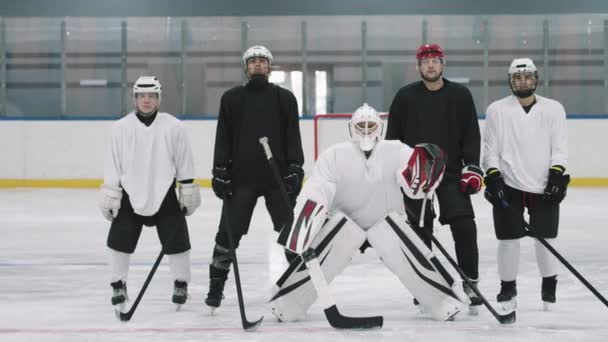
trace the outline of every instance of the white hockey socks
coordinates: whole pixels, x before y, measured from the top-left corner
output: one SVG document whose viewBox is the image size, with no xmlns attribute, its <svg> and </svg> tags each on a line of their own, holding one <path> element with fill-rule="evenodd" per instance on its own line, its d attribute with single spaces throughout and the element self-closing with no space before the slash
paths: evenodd
<svg viewBox="0 0 608 342">
<path fill-rule="evenodd" d="M 191 278 L 191 269 L 190 250 L 184 252 L 176 254 L 168 255 L 169 265 L 170 270 L 174 278 L 174 280 L 178 280 L 184 282 L 189 283 Z"/>
<path fill-rule="evenodd" d="M 498 240 L 497 256 L 498 272 L 501 281 L 513 281 L 517 278 L 519 266 L 520 246 L 520 239 L 511 239 L 507 240 Z"/>
<path fill-rule="evenodd" d="M 111 281 L 112 283 L 116 282 L 120 280 L 126 282 L 128 275 L 130 263 L 130 254 L 117 251 L 113 249 L 110 249 L 111 259 L 111 273 L 112 271 Z"/>
</svg>

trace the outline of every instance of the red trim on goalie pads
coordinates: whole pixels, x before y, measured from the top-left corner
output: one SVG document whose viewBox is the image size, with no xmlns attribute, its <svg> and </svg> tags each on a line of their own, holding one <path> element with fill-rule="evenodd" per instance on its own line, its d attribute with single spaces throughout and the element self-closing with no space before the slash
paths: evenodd
<svg viewBox="0 0 608 342">
<path fill-rule="evenodd" d="M 326 222 L 313 240 L 311 245 L 315 250 L 325 277 L 328 283 L 344 270 L 350 261 L 352 256 L 365 241 L 366 235 L 361 228 L 341 213 L 337 213 Z M 270 300 L 273 314 L 283 321 L 293 321 L 303 318 L 310 307 L 317 299 L 317 294 L 304 263 L 299 255 L 289 266 L 273 287 L 272 296 Z"/>
<path fill-rule="evenodd" d="M 324 206 L 319 204 L 313 200 L 307 199 L 304 204 L 301 210 L 300 210 L 298 205 L 294 210 L 297 216 L 296 220 L 295 220 L 287 239 L 286 248 L 296 253 L 301 253 L 307 249 L 309 240 L 311 236 L 311 231 L 316 230 L 316 227 L 320 226 L 325 218 L 326 211 Z M 315 231 L 312 236 L 317 233 Z"/>
<path fill-rule="evenodd" d="M 405 218 L 395 213 L 390 213 L 385 219 L 379 222 L 367 231 L 367 239 L 387 267 L 399 278 L 402 283 L 421 304 L 436 320 L 446 320 L 458 313 L 465 306 L 457 294 L 452 289 L 454 283 L 452 279 L 448 279 L 436 267 L 437 260 L 432 252 L 422 241 L 418 236 L 405 222 Z"/>
</svg>

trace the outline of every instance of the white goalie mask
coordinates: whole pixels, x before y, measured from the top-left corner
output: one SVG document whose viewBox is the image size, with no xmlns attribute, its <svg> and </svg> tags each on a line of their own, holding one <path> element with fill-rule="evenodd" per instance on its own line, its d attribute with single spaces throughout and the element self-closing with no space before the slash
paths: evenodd
<svg viewBox="0 0 608 342">
<path fill-rule="evenodd" d="M 349 122 L 349 131 L 352 141 L 358 144 L 361 149 L 366 152 L 371 151 L 382 138 L 383 128 L 383 123 L 377 111 L 366 103 L 365 103 L 355 111 Z"/>
</svg>

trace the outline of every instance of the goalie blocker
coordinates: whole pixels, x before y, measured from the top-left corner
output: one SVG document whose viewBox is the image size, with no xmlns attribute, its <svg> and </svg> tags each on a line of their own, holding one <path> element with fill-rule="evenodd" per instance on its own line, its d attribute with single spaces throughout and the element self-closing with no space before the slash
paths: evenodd
<svg viewBox="0 0 608 342">
<path fill-rule="evenodd" d="M 374 248 L 386 266 L 399 278 L 402 283 L 430 314 L 437 320 L 446 320 L 457 314 L 463 308 L 465 299 L 461 298 L 452 289 L 454 281 L 441 265 L 434 255 L 411 228 L 405 224 L 405 218 L 393 212 L 366 231 L 365 231 L 341 213 L 337 213 L 324 223 L 312 242 L 311 246 L 318 256 L 324 274 L 328 282 L 332 280 L 345 269 L 352 256 L 366 239 Z M 317 298 L 317 294 L 301 256 L 293 260 L 288 268 L 275 284 L 271 300 L 273 314 L 283 321 L 293 321 L 304 317 L 307 311 Z"/>
</svg>

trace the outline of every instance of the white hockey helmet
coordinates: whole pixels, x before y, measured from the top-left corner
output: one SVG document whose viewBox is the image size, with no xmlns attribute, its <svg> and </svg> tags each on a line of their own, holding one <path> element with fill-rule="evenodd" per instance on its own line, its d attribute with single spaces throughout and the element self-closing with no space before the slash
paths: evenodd
<svg viewBox="0 0 608 342">
<path fill-rule="evenodd" d="M 538 73 L 537 68 L 534 63 L 530 58 L 515 58 L 511 63 L 508 70 L 508 78 L 510 87 L 514 95 L 520 98 L 525 98 L 533 95 L 536 90 L 538 82 Z M 514 88 L 513 83 L 513 75 L 517 73 L 531 73 L 534 75 L 535 81 L 533 86 L 528 86 L 525 88 Z"/>
<path fill-rule="evenodd" d="M 269 64 L 269 68 L 271 66 L 273 61 L 273 57 L 271 53 L 266 47 L 257 45 L 249 48 L 245 51 L 242 57 L 243 65 L 245 72 L 247 71 L 247 62 L 250 58 L 257 57 L 262 57 L 267 59 Z"/>
<path fill-rule="evenodd" d="M 518 72 L 537 72 L 537 68 L 533 62 L 530 58 L 517 58 L 512 61 L 510 66 L 508 70 L 508 75 L 511 76 L 515 73 Z"/>
<path fill-rule="evenodd" d="M 370 151 L 375 147 L 376 143 L 382 139 L 383 133 L 383 123 L 377 111 L 366 103 L 365 103 L 354 112 L 349 123 L 349 131 L 352 141 L 358 144 L 361 149 L 366 152 Z"/>
<path fill-rule="evenodd" d="M 140 76 L 135 82 L 133 88 L 133 98 L 138 94 L 145 93 L 155 93 L 158 95 L 159 103 L 161 97 L 162 87 L 158 79 L 154 76 Z"/>
</svg>

